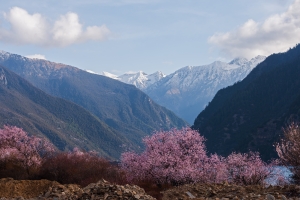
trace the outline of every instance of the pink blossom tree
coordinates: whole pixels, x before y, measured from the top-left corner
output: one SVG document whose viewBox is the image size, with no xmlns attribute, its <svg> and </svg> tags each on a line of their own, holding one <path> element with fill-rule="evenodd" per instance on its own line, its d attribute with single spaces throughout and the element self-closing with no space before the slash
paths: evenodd
<svg viewBox="0 0 300 200">
<path fill-rule="evenodd" d="M 43 158 L 49 153 L 54 151 L 54 146 L 47 140 L 33 136 L 29 136 L 23 129 L 12 126 L 4 126 L 4 128 L 0 130 L 0 160 L 2 160 L 14 158 L 15 161 L 19 162 L 21 166 L 25 168 L 28 176 L 31 168 L 37 168 L 41 163 Z"/>
<path fill-rule="evenodd" d="M 145 145 L 145 151 L 140 154 L 133 152 L 126 152 L 121 155 L 121 167 L 126 172 L 127 180 L 132 181 L 153 180 L 158 185 L 165 183 L 170 183 L 174 185 L 193 182 L 214 183 L 218 183 L 226 181 L 236 184 L 246 185 L 259 184 L 264 185 L 266 179 L 272 176 L 278 176 L 274 167 L 278 161 L 274 161 L 269 164 L 262 161 L 258 153 L 232 153 L 226 158 L 220 156 L 216 154 L 208 156 L 205 148 L 204 139 L 198 132 L 189 128 L 185 128 L 181 130 L 174 129 L 169 131 L 162 131 L 154 133 L 152 136 L 145 137 L 143 141 Z"/>
<path fill-rule="evenodd" d="M 259 153 L 255 152 L 251 152 L 247 153 L 233 153 L 229 155 L 226 159 L 227 173 L 228 181 L 234 183 L 234 184 L 245 185 L 263 185 L 265 184 L 265 180 L 271 176 L 279 176 L 276 174 L 276 170 L 274 167 L 276 166 L 277 162 L 276 160 L 268 164 L 261 160 Z"/>
<path fill-rule="evenodd" d="M 292 122 L 288 127 L 284 129 L 284 136 L 281 140 L 280 143 L 276 144 L 276 150 L 281 162 L 281 164 L 289 168 L 293 174 L 292 177 L 294 183 L 299 184 L 300 182 L 300 126 L 298 123 Z"/>
<path fill-rule="evenodd" d="M 145 146 L 145 151 L 139 155 L 133 152 L 127 152 L 122 154 L 121 159 L 121 167 L 125 170 L 129 181 L 150 179 L 155 181 L 159 185 L 163 183 L 170 183 L 174 185 L 193 182 L 204 182 L 213 181 L 217 182 L 224 178 L 224 173 L 222 176 L 222 170 L 218 172 L 217 168 L 224 164 L 222 158 L 214 154 L 211 159 L 207 156 L 204 143 L 205 139 L 196 131 L 189 128 L 184 128 L 181 130 L 173 129 L 169 131 L 162 131 L 154 133 L 152 136 L 148 136 L 143 139 Z"/>
</svg>

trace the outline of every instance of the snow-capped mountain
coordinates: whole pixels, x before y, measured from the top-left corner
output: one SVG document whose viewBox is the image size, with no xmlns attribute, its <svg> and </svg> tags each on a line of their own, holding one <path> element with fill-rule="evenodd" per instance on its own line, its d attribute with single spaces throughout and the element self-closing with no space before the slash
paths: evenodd
<svg viewBox="0 0 300 200">
<path fill-rule="evenodd" d="M 144 90 L 151 98 L 161 105 L 171 110 L 188 122 L 192 124 L 197 115 L 199 114 L 212 99 L 217 92 L 219 90 L 243 79 L 249 74 L 252 69 L 266 58 L 263 56 L 258 56 L 248 61 L 246 58 L 237 58 L 228 63 L 217 61 L 208 65 L 198 66 L 188 66 L 180 69 L 156 82 L 152 84 Z"/>
<path fill-rule="evenodd" d="M 149 75 L 141 71 L 137 72 L 124 74 L 119 76 L 112 74 L 108 72 L 102 72 L 102 75 L 118 80 L 125 83 L 134 85 L 138 88 L 142 90 L 144 90 L 151 85 L 156 82 L 160 80 L 165 76 L 162 72 L 158 71 L 154 73 Z"/>
</svg>

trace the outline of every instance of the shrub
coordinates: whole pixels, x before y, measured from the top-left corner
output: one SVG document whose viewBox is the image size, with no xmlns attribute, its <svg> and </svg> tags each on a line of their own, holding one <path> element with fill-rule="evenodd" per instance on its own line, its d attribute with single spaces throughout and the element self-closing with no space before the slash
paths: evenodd
<svg viewBox="0 0 300 200">
<path fill-rule="evenodd" d="M 255 152 L 256 153 L 252 152 L 249 153 L 233 153 L 231 154 L 226 158 L 228 178 L 228 182 L 231 182 L 235 184 L 244 185 L 265 185 L 265 182 L 266 178 L 270 177 L 275 172 L 274 168 L 276 164 L 276 160 L 268 164 L 262 161 L 259 155 L 259 153 Z"/>
<path fill-rule="evenodd" d="M 300 129 L 299 124 L 295 123 L 291 123 L 288 127 L 284 129 L 284 138 L 279 142 L 281 143 L 276 144 L 276 150 L 282 164 L 290 169 L 293 174 L 291 178 L 292 178 L 293 183 L 300 184 Z"/>
<path fill-rule="evenodd" d="M 0 178 L 4 178 L 9 177 L 16 179 L 27 179 L 32 177 L 29 177 L 25 168 L 20 164 L 16 158 L 12 157 L 7 157 L 4 159 L 0 159 Z M 32 171 L 33 171 L 33 169 L 29 170 Z M 30 173 L 33 174 L 35 173 Z"/>
<path fill-rule="evenodd" d="M 59 153 L 48 158 L 46 160 L 43 164 L 41 169 L 40 178 L 57 181 L 63 184 L 78 184 L 82 186 L 85 186 L 91 183 L 99 181 L 100 179 L 104 179 L 110 182 L 117 183 L 123 183 L 124 178 L 121 171 L 118 168 L 118 166 L 115 166 L 105 159 L 98 156 L 92 152 L 83 152 L 76 149 L 72 152 L 66 153 Z"/>
</svg>

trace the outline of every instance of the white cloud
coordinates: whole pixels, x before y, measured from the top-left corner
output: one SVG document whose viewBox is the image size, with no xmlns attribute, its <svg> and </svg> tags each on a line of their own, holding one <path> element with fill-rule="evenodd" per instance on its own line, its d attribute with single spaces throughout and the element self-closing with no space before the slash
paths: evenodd
<svg viewBox="0 0 300 200">
<path fill-rule="evenodd" d="M 83 25 L 79 22 L 79 18 L 77 14 L 70 12 L 64 15 L 60 16 L 60 18 L 52 24 L 48 21 L 42 15 L 37 13 L 33 14 L 29 14 L 26 10 L 18 7 L 13 7 L 9 12 L 4 14 L 4 19 L 10 24 L 10 28 L 2 27 L 0 25 L 0 41 L 11 43 L 20 44 L 33 44 L 33 45 L 62 47 L 70 45 L 76 43 L 84 42 L 90 40 L 96 40 L 101 41 L 107 39 L 110 35 L 110 31 L 105 25 L 99 26 L 88 26 L 84 31 Z"/>
<path fill-rule="evenodd" d="M 230 32 L 224 33 L 217 33 L 212 36 L 207 41 L 221 50 L 221 52 L 228 56 L 234 57 L 241 56 L 251 58 L 257 55 L 269 55 L 273 53 L 282 52 L 288 50 L 288 48 L 295 46 L 296 44 L 300 42 L 300 0 L 295 0 L 293 4 L 289 7 L 287 11 L 281 14 L 271 16 L 262 22 L 257 22 L 251 19 L 250 19 L 237 29 Z"/>
<path fill-rule="evenodd" d="M 46 60 L 46 59 L 45 55 L 37 54 L 33 54 L 35 55 L 29 55 L 25 56 L 25 57 L 33 59 L 41 59 Z"/>
</svg>

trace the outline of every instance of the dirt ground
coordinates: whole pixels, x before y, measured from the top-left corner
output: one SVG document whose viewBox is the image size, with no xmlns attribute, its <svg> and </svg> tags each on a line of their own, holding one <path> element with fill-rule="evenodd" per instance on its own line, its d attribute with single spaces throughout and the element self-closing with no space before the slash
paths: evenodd
<svg viewBox="0 0 300 200">
<path fill-rule="evenodd" d="M 48 190 L 49 187 L 52 187 L 60 184 L 57 182 L 46 180 L 14 180 L 10 178 L 2 178 L 4 179 L 0 179 L 0 197 L 13 198 L 20 197 L 20 196 L 26 199 L 36 197 L 43 192 Z"/>
<path fill-rule="evenodd" d="M 259 186 L 248 186 L 244 187 L 235 185 L 230 185 L 227 183 L 222 184 L 192 184 L 175 187 L 163 192 L 163 200 L 184 200 L 188 199 L 203 200 L 211 200 L 252 199 L 282 200 L 289 199 L 300 199 L 300 186 L 295 185 L 279 186 L 270 186 L 266 188 Z M 115 187 L 111 193 L 116 195 L 118 193 L 118 199 L 144 199 L 148 195 L 133 195 L 132 198 L 127 198 L 126 193 L 120 194 L 124 191 L 135 191 L 134 194 L 141 194 L 144 192 L 136 186 L 113 186 L 109 183 L 105 181 L 103 182 L 99 181 L 97 184 L 93 184 L 85 188 L 81 188 L 76 185 L 76 190 L 74 189 L 70 190 L 70 185 L 62 185 L 55 181 L 41 180 L 14 180 L 10 178 L 6 178 L 4 179 L 0 179 L 0 199 L 17 199 L 18 197 L 22 197 L 26 199 L 38 199 L 37 197 L 47 193 L 50 188 L 60 188 L 60 193 L 66 194 L 63 196 L 58 195 L 56 199 L 81 199 L 78 195 L 76 197 L 72 193 L 78 192 L 80 189 L 84 194 L 84 191 L 89 190 L 97 185 L 103 188 L 113 188 Z M 149 197 L 145 199 L 153 199 L 154 198 Z M 67 196 L 72 196 L 72 198 L 67 198 Z M 116 199 L 114 198 L 105 198 L 106 199 Z M 69 192 L 67 194 L 67 187 Z M 51 199 L 50 197 L 45 199 Z"/>
</svg>

